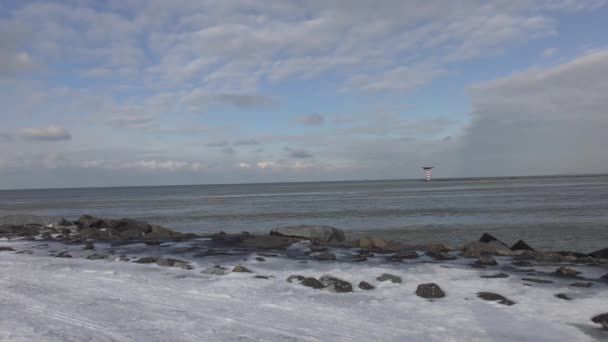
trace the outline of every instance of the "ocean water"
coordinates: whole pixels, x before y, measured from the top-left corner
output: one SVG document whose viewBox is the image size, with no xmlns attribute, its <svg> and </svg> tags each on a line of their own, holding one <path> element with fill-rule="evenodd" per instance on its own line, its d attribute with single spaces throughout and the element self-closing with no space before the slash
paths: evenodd
<svg viewBox="0 0 608 342">
<path fill-rule="evenodd" d="M 508 243 L 523 239 L 533 246 L 541 249 L 572 250 L 587 252 L 608 247 L 608 176 L 592 176 L 470 179 L 436 180 L 429 182 L 409 180 L 213 185 L 60 189 L 0 191 L 0 215 L 23 213 L 45 215 L 60 215 L 72 220 L 83 214 L 105 217 L 127 217 L 145 220 L 184 232 L 266 232 L 277 226 L 308 224 L 329 225 L 344 229 L 351 238 L 363 235 L 372 235 L 409 242 L 439 241 L 454 244 L 460 244 L 477 238 L 485 231 Z"/>
</svg>

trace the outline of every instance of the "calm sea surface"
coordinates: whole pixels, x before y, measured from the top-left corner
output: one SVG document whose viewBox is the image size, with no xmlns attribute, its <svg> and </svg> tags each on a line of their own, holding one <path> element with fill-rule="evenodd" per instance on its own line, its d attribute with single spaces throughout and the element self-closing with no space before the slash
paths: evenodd
<svg viewBox="0 0 608 342">
<path fill-rule="evenodd" d="M 608 176 L 459 180 L 436 180 L 429 182 L 407 180 L 220 185 L 23 190 L 0 191 L 0 215 L 23 213 L 46 215 L 60 215 L 72 220 L 83 214 L 105 217 L 127 217 L 141 219 L 185 232 L 243 231 L 264 232 L 279 225 L 318 224 L 335 226 L 349 232 L 352 237 L 367 234 L 405 241 L 420 242 L 433 240 L 457 244 L 476 239 L 484 232 L 489 232 L 510 244 L 521 238 L 529 242 L 533 247 L 587 251 L 608 247 Z"/>
</svg>

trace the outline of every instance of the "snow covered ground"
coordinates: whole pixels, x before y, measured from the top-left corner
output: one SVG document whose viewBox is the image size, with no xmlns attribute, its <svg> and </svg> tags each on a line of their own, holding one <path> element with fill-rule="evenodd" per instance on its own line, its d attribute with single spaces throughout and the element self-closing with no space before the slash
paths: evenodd
<svg viewBox="0 0 608 342">
<path fill-rule="evenodd" d="M 255 255 L 235 258 L 218 257 L 190 260 L 195 269 L 189 270 L 109 260 L 97 260 L 53 258 L 36 252 L 32 255 L 0 251 L 0 339 L 8 341 L 592 341 L 608 338 L 590 319 L 594 315 L 608 311 L 608 285 L 599 283 L 590 288 L 579 288 L 568 286 L 571 281 L 557 279 L 555 284 L 533 284 L 527 287 L 517 274 L 503 279 L 481 279 L 479 275 L 497 273 L 492 270 L 474 269 L 458 263 L 362 263 L 301 261 L 282 257 L 268 257 L 262 262 L 254 260 Z M 286 282 L 286 278 L 293 274 L 318 277 L 328 274 L 350 281 L 355 289 L 353 293 L 335 293 Z M 417 284 L 435 282 L 447 293 L 445 298 L 429 300 L 414 295 Z M 255 273 L 232 273 L 222 276 L 200 274 L 201 270 L 223 261 L 222 265 L 230 268 L 240 263 Z M 496 292 L 516 302 L 512 307 L 481 300 L 475 296 L 478 291 Z M 599 278 L 606 267 L 575 267 L 589 277 Z M 403 283 L 380 282 L 375 279 L 383 273 L 391 273 L 402 277 Z M 377 288 L 366 292 L 355 287 L 363 279 Z M 565 293 L 572 297 L 571 302 L 555 298 L 555 293 Z M 14 242 L 0 241 L 0 246 L 19 247 Z M 270 279 L 256 279 L 254 275 L 272 276 Z"/>
</svg>

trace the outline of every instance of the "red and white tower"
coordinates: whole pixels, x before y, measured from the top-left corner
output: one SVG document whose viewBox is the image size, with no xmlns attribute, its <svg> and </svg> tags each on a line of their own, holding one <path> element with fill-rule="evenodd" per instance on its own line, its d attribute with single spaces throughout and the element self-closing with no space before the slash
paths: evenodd
<svg viewBox="0 0 608 342">
<path fill-rule="evenodd" d="M 426 180 L 426 181 L 430 181 L 431 179 L 431 169 L 435 168 L 433 167 L 422 167 L 425 172 Z"/>
</svg>

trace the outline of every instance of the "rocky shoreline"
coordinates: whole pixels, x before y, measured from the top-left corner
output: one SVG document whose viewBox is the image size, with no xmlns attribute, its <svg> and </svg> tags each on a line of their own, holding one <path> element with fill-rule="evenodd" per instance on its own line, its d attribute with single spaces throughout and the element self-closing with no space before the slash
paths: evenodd
<svg viewBox="0 0 608 342">
<path fill-rule="evenodd" d="M 478 269 L 487 273 L 479 276 L 484 279 L 519 278 L 522 286 L 544 286 L 567 285 L 574 288 L 608 288 L 608 248 L 586 254 L 572 251 L 538 251 L 521 239 L 511 247 L 486 232 L 478 241 L 472 241 L 462 246 L 451 246 L 437 242 L 409 245 L 401 242 L 368 237 L 347 241 L 343 232 L 337 228 L 324 226 L 300 226 L 275 228 L 263 236 L 244 232 L 237 234 L 217 233 L 205 235 L 179 233 L 164 227 L 133 219 L 105 219 L 84 215 L 74 222 L 62 218 L 25 215 L 0 217 L 0 236 L 5 242 L 0 247 L 0 251 L 63 258 L 76 258 L 149 264 L 198 272 L 205 275 L 220 276 L 232 273 L 250 273 L 257 279 L 271 279 L 272 276 L 257 273 L 240 263 L 251 258 L 260 264 L 270 258 L 283 258 L 294 259 L 301 263 L 315 262 L 332 263 L 364 263 L 372 265 L 426 263 L 438 264 L 446 268 L 460 267 Z M 348 293 L 356 290 L 371 291 L 381 282 L 402 283 L 401 276 L 384 272 L 373 279 L 362 281 L 355 287 L 349 280 L 326 274 L 315 277 L 294 274 L 281 281 L 337 293 Z M 438 283 L 424 283 L 418 285 L 414 295 L 431 300 L 439 300 L 447 295 Z M 508 306 L 517 305 L 514 301 L 490 290 L 474 293 L 478 298 Z M 588 317 L 593 322 L 608 330 L 608 313 Z M 198 260 L 212 260 L 216 266 L 197 269 Z M 597 277 L 585 276 L 577 268 L 593 269 Z M 554 293 L 556 300 L 571 301 L 567 293 Z"/>
</svg>

